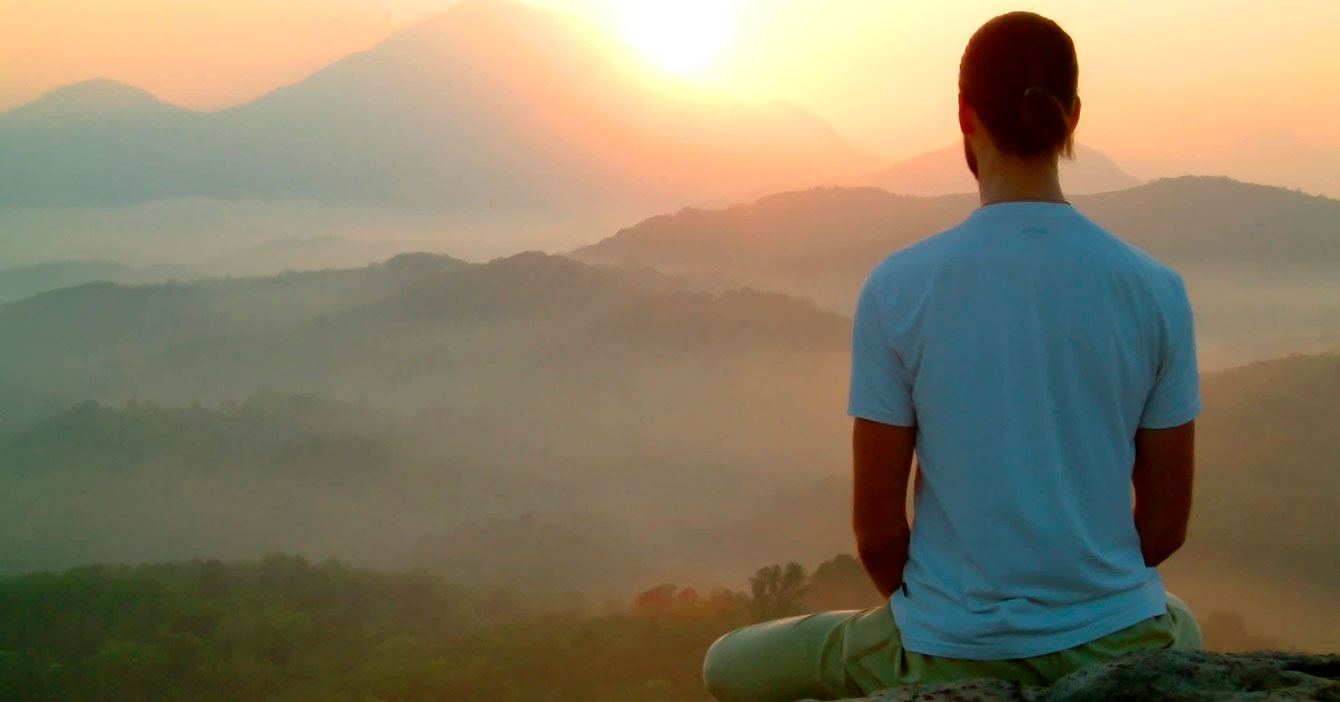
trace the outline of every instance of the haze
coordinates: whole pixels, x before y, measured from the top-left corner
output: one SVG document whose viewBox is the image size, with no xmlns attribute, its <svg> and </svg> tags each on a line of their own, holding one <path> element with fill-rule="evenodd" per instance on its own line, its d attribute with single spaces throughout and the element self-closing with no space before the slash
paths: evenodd
<svg viewBox="0 0 1340 702">
<path fill-rule="evenodd" d="M 980 204 L 955 125 L 956 69 L 968 35 L 1007 3 L 862 0 L 574 0 L 539 4 L 502 0 L 0 0 L 0 689 L 32 690 L 31 699 L 702 700 L 701 653 L 721 632 L 770 616 L 877 604 L 855 552 L 850 520 L 850 421 L 844 413 L 854 298 L 867 273 L 886 255 L 958 222 Z M 1065 194 L 1085 215 L 1180 271 L 1193 302 L 1205 411 L 1197 426 L 1197 493 L 1189 540 L 1163 573 L 1203 620 L 1209 647 L 1340 649 L 1340 202 L 1339 2 L 1132 1 L 1035 3 L 1073 33 L 1080 53 L 1083 110 L 1076 159 L 1060 165 Z"/>
<path fill-rule="evenodd" d="M 1340 31 L 1340 5 L 1325 0 L 1160 2 L 1156 0 L 1065 2 L 1050 0 L 1028 6 L 1061 22 L 1081 46 L 1081 93 L 1087 104 L 1082 138 L 1147 177 L 1182 174 L 1159 161 L 1176 157 L 1181 165 L 1211 164 L 1211 151 L 1245 139 L 1290 136 L 1313 148 L 1340 149 L 1340 96 L 1326 86 L 1340 85 L 1340 57 L 1332 43 Z M 639 39 L 631 15 L 687 16 L 700 33 L 723 32 L 719 50 L 690 66 L 696 85 L 753 100 L 790 99 L 821 115 L 862 146 L 888 159 L 909 157 L 953 141 L 954 77 L 963 43 L 982 18 L 1015 7 L 999 0 L 953 2 L 860 0 L 824 4 L 802 0 L 725 0 L 708 5 L 650 0 L 553 0 L 543 4 L 578 15 L 628 41 Z M 335 58 L 370 47 L 392 32 L 453 4 L 445 0 L 67 0 L 45 2 L 4 0 L 0 7 L 0 109 L 17 106 L 56 86 L 102 76 L 144 87 L 166 101 L 195 109 L 216 109 L 240 103 L 301 78 Z"/>
</svg>

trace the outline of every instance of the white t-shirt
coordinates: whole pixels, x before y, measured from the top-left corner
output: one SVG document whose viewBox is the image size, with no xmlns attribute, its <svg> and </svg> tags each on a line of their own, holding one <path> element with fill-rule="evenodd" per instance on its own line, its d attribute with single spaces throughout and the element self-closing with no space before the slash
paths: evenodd
<svg viewBox="0 0 1340 702">
<path fill-rule="evenodd" d="M 937 656 L 984 660 L 1030 657 L 1085 643 L 1165 612 L 1165 592 L 1157 571 L 1144 565 L 1132 512 L 1132 473 L 1136 427 L 1165 428 L 1190 422 L 1201 411 L 1192 318 L 1182 279 L 1173 270 L 1113 236 L 1065 203 L 1007 202 L 982 206 L 959 225 L 892 254 L 871 273 L 862 290 L 855 315 L 849 414 L 883 423 L 915 427 L 920 478 L 914 489 L 915 515 L 903 587 L 890 601 L 906 649 Z"/>
</svg>

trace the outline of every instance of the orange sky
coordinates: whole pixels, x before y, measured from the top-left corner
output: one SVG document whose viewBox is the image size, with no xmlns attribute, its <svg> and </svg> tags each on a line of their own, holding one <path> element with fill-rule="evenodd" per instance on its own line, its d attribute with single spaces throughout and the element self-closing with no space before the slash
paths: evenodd
<svg viewBox="0 0 1340 702">
<path fill-rule="evenodd" d="M 1080 139 L 1117 154 L 1141 160 L 1210 147 L 1257 131 L 1284 129 L 1317 146 L 1340 148 L 1340 98 L 1333 87 L 1340 84 L 1340 2 L 1333 0 L 1218 1 L 1198 0 L 1126 0 L 1122 2 L 1041 0 L 1027 7 L 1057 19 L 1078 41 L 1081 65 L 1081 92 L 1086 104 Z M 450 0 L 0 0 L 0 110 L 26 102 L 53 87 L 91 77 L 110 77 L 146 88 L 168 101 L 193 108 L 212 109 L 248 100 L 278 85 L 293 82 L 334 59 L 372 45 L 397 28 L 451 4 Z M 984 19 L 1019 6 L 993 0 L 717 0 L 726 29 L 720 51 L 691 77 L 708 87 L 759 100 L 790 98 L 821 114 L 859 144 L 890 156 L 903 156 L 948 144 L 955 139 L 953 116 L 957 62 L 966 38 Z M 580 14 L 616 33 L 627 35 L 629 7 L 640 0 L 552 0 L 543 4 Z"/>
</svg>

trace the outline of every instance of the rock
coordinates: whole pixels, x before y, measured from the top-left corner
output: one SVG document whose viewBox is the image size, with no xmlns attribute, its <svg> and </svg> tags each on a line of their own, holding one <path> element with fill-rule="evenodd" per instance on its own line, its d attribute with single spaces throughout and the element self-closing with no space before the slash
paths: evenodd
<svg viewBox="0 0 1340 702">
<path fill-rule="evenodd" d="M 1236 654 L 1168 650 L 1133 654 L 1078 670 L 1043 688 L 996 680 L 968 680 L 942 685 L 914 685 L 880 691 L 861 701 L 849 699 L 845 702 L 1045 702 L 1246 702 L 1315 700 L 1329 702 L 1340 702 L 1340 655 L 1315 655 L 1275 652 Z"/>
</svg>

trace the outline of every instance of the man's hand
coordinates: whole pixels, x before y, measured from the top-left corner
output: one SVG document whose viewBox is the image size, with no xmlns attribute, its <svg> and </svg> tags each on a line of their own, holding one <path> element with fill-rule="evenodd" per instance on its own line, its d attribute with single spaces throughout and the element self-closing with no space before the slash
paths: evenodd
<svg viewBox="0 0 1340 702">
<path fill-rule="evenodd" d="M 1163 429 L 1138 429 L 1135 438 L 1135 459 L 1132 477 L 1135 493 L 1134 521 L 1140 537 L 1142 554 L 1147 567 L 1157 566 L 1178 550 L 1185 540 L 1191 510 L 1194 467 L 1194 421 L 1179 426 Z"/>
<path fill-rule="evenodd" d="M 854 473 L 853 496 L 853 525 L 860 559 L 881 595 L 887 599 L 901 586 L 904 567 L 907 561 L 910 532 L 906 510 L 907 488 L 915 444 L 916 427 L 894 426 L 858 418 L 853 425 L 853 453 Z"/>
</svg>

